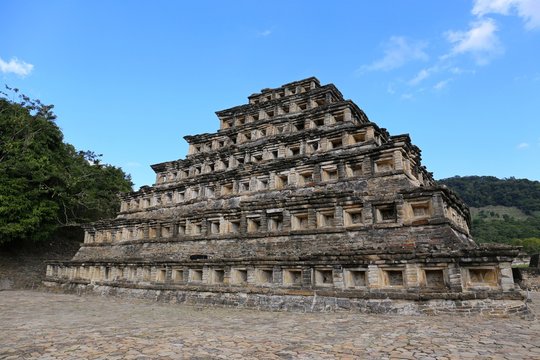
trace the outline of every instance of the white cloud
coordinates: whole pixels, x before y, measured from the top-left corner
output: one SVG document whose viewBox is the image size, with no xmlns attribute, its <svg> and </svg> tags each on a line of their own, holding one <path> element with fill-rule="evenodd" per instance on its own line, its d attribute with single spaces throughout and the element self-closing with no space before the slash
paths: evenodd
<svg viewBox="0 0 540 360">
<path fill-rule="evenodd" d="M 504 52 L 504 50 L 496 34 L 497 28 L 494 20 L 488 18 L 476 21 L 471 24 L 471 28 L 467 31 L 449 31 L 445 33 L 447 40 L 454 44 L 450 53 L 442 58 L 446 58 L 455 55 L 469 53 L 473 55 L 479 65 L 485 65 L 494 57 Z"/>
<path fill-rule="evenodd" d="M 407 93 L 405 93 L 401 95 L 401 98 L 405 100 L 413 100 L 414 98 L 413 94 Z"/>
<path fill-rule="evenodd" d="M 422 81 L 429 77 L 430 73 L 428 70 L 429 69 L 423 69 L 418 72 L 418 73 L 414 78 L 409 81 L 409 84 L 412 85 L 416 85 L 420 83 Z"/>
<path fill-rule="evenodd" d="M 5 73 L 12 73 L 16 74 L 20 76 L 26 76 L 30 74 L 34 67 L 34 65 L 21 61 L 16 58 L 12 58 L 8 63 L 1 58 L 0 59 L 0 72 Z"/>
<path fill-rule="evenodd" d="M 472 12 L 475 15 L 480 17 L 489 14 L 494 14 L 509 15 L 515 12 L 525 23 L 525 28 L 529 30 L 540 28 L 540 1 L 536 0 L 475 0 Z"/>
<path fill-rule="evenodd" d="M 409 85 L 414 86 L 419 84 L 426 79 L 431 76 L 435 73 L 442 71 L 446 67 L 442 67 L 437 64 L 436 65 L 426 68 L 420 70 L 408 83 Z"/>
<path fill-rule="evenodd" d="M 447 80 L 443 80 L 436 83 L 433 87 L 434 90 L 441 90 L 443 89 L 450 83 L 451 79 L 445 79 Z"/>
<path fill-rule="evenodd" d="M 476 70 L 462 69 L 464 68 L 456 67 L 451 67 L 449 70 L 449 72 L 455 75 L 469 74 L 473 74 L 473 76 L 476 72 Z"/>
<path fill-rule="evenodd" d="M 424 50 L 428 46 L 427 42 L 421 41 L 409 40 L 404 37 L 398 36 L 393 36 L 384 45 L 384 56 L 380 59 L 375 61 L 371 64 L 362 66 L 359 70 L 360 72 L 371 71 L 388 71 L 403 66 L 405 63 L 413 61 L 425 61 L 429 59 L 429 57 Z"/>
<path fill-rule="evenodd" d="M 517 145 L 518 150 L 519 149 L 524 149 L 529 147 L 530 145 L 527 143 L 524 142 Z"/>
<path fill-rule="evenodd" d="M 266 37 L 272 34 L 272 31 L 268 29 L 258 33 L 257 35 L 261 37 Z"/>
</svg>

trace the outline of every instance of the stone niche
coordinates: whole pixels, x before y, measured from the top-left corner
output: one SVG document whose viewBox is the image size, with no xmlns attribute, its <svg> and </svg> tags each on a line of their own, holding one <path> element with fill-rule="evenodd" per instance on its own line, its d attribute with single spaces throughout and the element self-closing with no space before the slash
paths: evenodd
<svg viewBox="0 0 540 360">
<path fill-rule="evenodd" d="M 365 288 L 368 286 L 368 282 L 367 269 L 363 268 L 349 268 L 344 270 L 344 277 L 345 287 L 353 289 L 358 288 Z"/>
<path fill-rule="evenodd" d="M 306 211 L 299 211 L 301 212 L 296 212 L 292 214 L 291 215 L 291 230 L 306 230 L 309 228 L 308 217 L 308 212 Z"/>
<path fill-rule="evenodd" d="M 381 282 L 383 287 L 403 287 L 406 285 L 405 270 L 404 268 L 394 267 L 386 268 L 381 270 Z"/>
<path fill-rule="evenodd" d="M 203 269 L 189 269 L 189 282 L 198 283 L 202 282 L 203 280 Z"/>
<path fill-rule="evenodd" d="M 312 279 L 314 280 L 314 284 L 317 286 L 333 286 L 334 282 L 333 277 L 333 270 L 330 268 L 317 268 L 313 270 L 313 274 Z"/>
<path fill-rule="evenodd" d="M 420 284 L 424 287 L 432 289 L 446 289 L 449 282 L 447 272 L 445 268 L 437 267 L 431 268 L 424 268 L 421 274 Z"/>
<path fill-rule="evenodd" d="M 343 213 L 344 225 L 347 227 L 362 225 L 364 221 L 363 222 L 363 217 L 362 212 L 363 210 L 361 206 L 354 206 L 350 207 L 344 208 Z"/>
<path fill-rule="evenodd" d="M 374 211 L 374 218 L 376 223 L 395 223 L 397 220 L 397 214 L 396 205 L 392 203 L 386 204 L 380 204 L 373 207 Z"/>
<path fill-rule="evenodd" d="M 463 276 L 465 280 L 465 283 L 468 288 L 497 288 L 499 285 L 499 278 L 498 269 L 493 266 L 480 266 L 476 267 L 469 267 L 463 269 Z"/>
<path fill-rule="evenodd" d="M 286 286 L 301 286 L 302 284 L 302 277 L 303 273 L 302 269 L 284 269 L 283 272 L 283 284 Z"/>
<path fill-rule="evenodd" d="M 244 285 L 248 283 L 248 269 L 244 268 L 234 268 L 232 269 L 231 270 L 231 283 L 233 284 L 240 285 Z"/>
<path fill-rule="evenodd" d="M 260 268 L 256 269 L 256 281 L 258 285 L 269 285 L 273 283 L 273 269 L 267 268 Z"/>
</svg>

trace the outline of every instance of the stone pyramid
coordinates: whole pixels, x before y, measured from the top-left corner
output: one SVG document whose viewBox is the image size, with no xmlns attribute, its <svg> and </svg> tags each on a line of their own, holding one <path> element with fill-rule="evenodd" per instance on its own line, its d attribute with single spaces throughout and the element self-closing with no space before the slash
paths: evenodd
<svg viewBox="0 0 540 360">
<path fill-rule="evenodd" d="M 171 301 L 282 310 L 318 311 L 346 309 L 371 312 L 430 313 L 453 311 L 506 313 L 525 311 L 522 294 L 514 284 L 511 263 L 518 252 L 517 248 L 478 246 L 470 236 L 470 217 L 468 207 L 449 189 L 437 185 L 432 176 L 421 163 L 420 149 L 412 144 L 409 135 L 391 135 L 370 120 L 356 104 L 344 98 L 334 84 L 320 86 L 318 79 L 312 77 L 248 96 L 249 103 L 217 112 L 221 128 L 215 133 L 186 136 L 190 151 L 186 158 L 154 165 L 156 184 L 122 196 L 121 211 L 115 219 L 101 221 L 85 226 L 84 244 L 71 261 L 49 263 L 46 285 L 63 289 L 156 298 Z"/>
</svg>

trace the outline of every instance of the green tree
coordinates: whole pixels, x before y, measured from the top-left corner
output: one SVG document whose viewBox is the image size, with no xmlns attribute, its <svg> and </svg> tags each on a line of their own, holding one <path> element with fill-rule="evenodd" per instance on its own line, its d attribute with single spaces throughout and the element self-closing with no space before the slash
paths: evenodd
<svg viewBox="0 0 540 360">
<path fill-rule="evenodd" d="M 113 216 L 119 206 L 118 192 L 130 191 L 132 184 L 129 176 L 119 168 L 109 165 L 102 165 L 99 160 L 99 156 L 91 152 L 78 151 L 71 145 L 63 142 L 63 134 L 55 122 L 56 117 L 52 111 L 53 106 L 43 104 L 38 100 L 32 100 L 26 96 L 18 94 L 18 90 L 13 88 L 12 92 L 19 96 L 17 101 L 9 100 L 7 94 L 1 91 L 0 98 L 0 244 L 20 240 L 33 240 L 38 241 L 46 239 L 60 226 L 90 221 Z"/>
<path fill-rule="evenodd" d="M 513 245 L 522 246 L 524 251 L 530 254 L 535 254 L 540 253 L 540 238 L 536 238 L 514 239 L 512 242 Z"/>
</svg>

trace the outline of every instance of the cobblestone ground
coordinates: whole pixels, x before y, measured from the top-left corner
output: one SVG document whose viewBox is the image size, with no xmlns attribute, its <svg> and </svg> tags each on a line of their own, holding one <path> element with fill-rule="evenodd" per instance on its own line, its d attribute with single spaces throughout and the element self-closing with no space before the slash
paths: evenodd
<svg viewBox="0 0 540 360">
<path fill-rule="evenodd" d="M 280 359 L 540 359 L 540 321 L 515 318 L 498 318 L 446 316 L 390 316 L 343 313 L 309 314 L 264 312 L 218 308 L 199 308 L 175 304 L 162 304 L 135 300 L 21 291 L 2 291 L 0 295 L 0 359 Z M 540 294 L 534 293 L 534 306 L 538 308 Z"/>
</svg>

